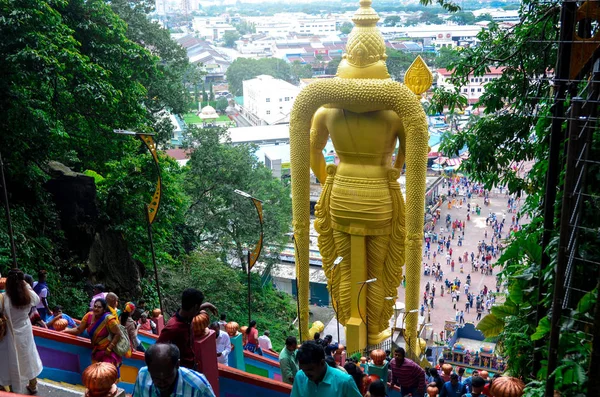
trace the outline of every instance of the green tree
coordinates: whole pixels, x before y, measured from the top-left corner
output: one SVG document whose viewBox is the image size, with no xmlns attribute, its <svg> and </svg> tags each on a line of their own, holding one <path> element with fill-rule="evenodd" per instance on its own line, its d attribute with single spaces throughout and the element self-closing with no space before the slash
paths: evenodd
<svg viewBox="0 0 600 397">
<path fill-rule="evenodd" d="M 395 26 L 400 23 L 401 19 L 399 16 L 395 15 L 390 15 L 385 18 L 383 22 L 384 26 Z"/>
<path fill-rule="evenodd" d="M 451 65 L 458 61 L 462 59 L 461 53 L 457 50 L 451 48 L 443 47 L 439 49 L 439 50 L 434 62 L 435 62 L 435 67 L 440 68 L 451 69 Z"/>
<path fill-rule="evenodd" d="M 285 60 L 274 58 L 263 58 L 258 60 L 245 58 L 237 58 L 227 69 L 226 75 L 230 91 L 233 95 L 238 96 L 243 95 L 243 81 L 252 79 L 259 75 L 265 74 L 287 81 L 292 81 L 293 77 L 291 72 L 290 65 Z"/>
<path fill-rule="evenodd" d="M 223 39 L 225 47 L 234 48 L 235 46 L 235 42 L 240 39 L 240 34 L 236 31 L 226 31 L 223 35 Z"/>
<path fill-rule="evenodd" d="M 308 64 L 303 64 L 299 61 L 295 60 L 290 66 L 291 74 L 291 79 L 293 83 L 297 84 L 300 79 L 311 78 L 313 75 L 312 67 Z"/>
<path fill-rule="evenodd" d="M 227 143 L 228 137 L 226 129 L 218 128 L 190 129 L 189 143 L 194 149 L 188 164 L 189 170 L 186 180 L 186 189 L 193 201 L 186 215 L 189 224 L 196 232 L 198 240 L 206 247 L 217 248 L 225 261 L 232 250 L 244 268 L 246 257 L 243 252 L 245 247 L 254 247 L 258 238 L 259 224 L 251 201 L 233 193 L 237 189 L 245 191 L 262 200 L 264 208 L 264 247 L 277 247 L 286 241 L 285 233 L 289 232 L 291 223 L 291 204 L 290 191 L 280 180 L 273 178 L 271 171 L 258 161 L 254 155 L 256 147 L 248 145 L 231 145 Z"/>
<path fill-rule="evenodd" d="M 328 63 L 325 70 L 325 74 L 330 75 L 335 75 L 337 72 L 338 67 L 341 61 L 341 57 L 336 57 L 338 58 L 334 58 L 330 61 Z"/>
<path fill-rule="evenodd" d="M 348 22 L 344 22 L 340 27 L 340 32 L 343 34 L 349 34 L 353 28 L 354 26 L 352 23 Z"/>
<path fill-rule="evenodd" d="M 438 13 L 432 11 L 426 10 L 422 11 L 418 19 L 419 22 L 422 23 L 429 25 L 439 25 L 443 24 L 443 20 L 438 16 Z"/>
<path fill-rule="evenodd" d="M 488 13 L 484 13 L 486 14 L 482 14 L 477 17 L 476 17 L 474 22 L 489 21 L 493 21 L 493 17 Z"/>
<path fill-rule="evenodd" d="M 246 20 L 242 20 L 238 23 L 233 25 L 236 29 L 241 36 L 242 34 L 242 36 L 247 34 L 256 33 L 256 29 L 255 24 L 246 21 Z"/>
<path fill-rule="evenodd" d="M 467 12 L 461 11 L 452 15 L 449 19 L 450 21 L 454 22 L 459 25 L 467 25 L 472 24 L 475 22 L 475 18 L 472 12 Z"/>
</svg>

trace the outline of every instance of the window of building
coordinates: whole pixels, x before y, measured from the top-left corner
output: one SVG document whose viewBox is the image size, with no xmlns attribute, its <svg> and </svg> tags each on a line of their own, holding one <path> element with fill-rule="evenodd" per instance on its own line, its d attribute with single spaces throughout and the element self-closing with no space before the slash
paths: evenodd
<svg viewBox="0 0 600 397">
<path fill-rule="evenodd" d="M 285 97 L 285 99 L 284 97 L 285 101 L 289 101 L 289 97 Z"/>
<path fill-rule="evenodd" d="M 466 89 L 465 87 L 463 90 L 464 93 L 467 93 L 468 91 L 467 87 Z"/>
<path fill-rule="evenodd" d="M 477 92 L 481 92 L 482 91 L 480 87 L 479 89 L 478 87 Z"/>
<path fill-rule="evenodd" d="M 282 102 L 282 98 L 279 98 L 279 102 Z"/>
<path fill-rule="evenodd" d="M 266 113 L 268 115 L 270 115 L 270 110 L 267 110 Z"/>
<path fill-rule="evenodd" d="M 474 93 L 475 91 L 475 89 L 473 88 L 471 88 L 471 93 Z"/>
<path fill-rule="evenodd" d="M 269 103 L 270 102 L 270 98 L 266 98 L 266 102 Z"/>
</svg>

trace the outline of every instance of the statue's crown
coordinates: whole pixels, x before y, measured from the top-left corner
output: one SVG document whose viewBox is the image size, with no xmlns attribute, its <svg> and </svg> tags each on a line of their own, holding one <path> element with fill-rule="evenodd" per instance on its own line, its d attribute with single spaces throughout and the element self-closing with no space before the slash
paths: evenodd
<svg viewBox="0 0 600 397">
<path fill-rule="evenodd" d="M 346 48 L 346 52 L 343 57 L 344 61 L 340 64 L 338 71 L 338 77 L 359 78 L 389 78 L 385 61 L 387 57 L 385 42 L 383 37 L 376 25 L 380 18 L 371 5 L 373 0 L 360 0 L 360 8 L 357 10 L 352 19 L 355 25 L 348 38 Z M 371 66 L 374 68 L 365 69 Z M 356 70 L 356 68 L 364 70 Z"/>
</svg>

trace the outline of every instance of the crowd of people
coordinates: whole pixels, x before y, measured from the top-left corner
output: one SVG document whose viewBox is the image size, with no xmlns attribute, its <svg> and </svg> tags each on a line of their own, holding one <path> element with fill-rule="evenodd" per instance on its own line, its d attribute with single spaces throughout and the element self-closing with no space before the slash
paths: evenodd
<svg viewBox="0 0 600 397">
<path fill-rule="evenodd" d="M 485 218 L 485 226 L 473 237 L 474 231 L 465 236 L 465 231 L 470 225 L 473 216 L 482 214 L 483 209 L 473 201 L 473 197 L 484 197 L 484 205 L 490 205 L 492 197 L 488 190 L 464 177 L 448 178 L 442 185 L 442 189 L 447 189 L 448 210 L 444 218 L 439 207 L 426 226 L 423 255 L 423 274 L 426 282 L 423 293 L 423 300 L 419 310 L 422 317 L 431 323 L 431 315 L 436 306 L 436 300 L 450 301 L 456 324 L 460 325 L 470 321 L 480 321 L 484 313 L 489 313 L 502 286 L 498 279 L 475 285 L 472 280 L 477 272 L 484 276 L 492 276 L 496 273 L 494 269 L 494 262 L 502 253 L 504 240 L 510 237 L 510 233 L 521 229 L 519 212 L 520 198 L 506 195 L 506 208 L 500 215 L 489 210 Z M 445 333 L 441 330 L 440 335 L 443 341 Z M 489 287 L 489 283 L 496 284 Z"/>
</svg>

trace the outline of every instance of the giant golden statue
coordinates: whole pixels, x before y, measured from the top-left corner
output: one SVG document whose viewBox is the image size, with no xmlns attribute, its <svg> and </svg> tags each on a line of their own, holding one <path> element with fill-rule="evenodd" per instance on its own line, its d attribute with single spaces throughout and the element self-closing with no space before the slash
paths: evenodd
<svg viewBox="0 0 600 397">
<path fill-rule="evenodd" d="M 384 39 L 376 26 L 379 16 L 371 7 L 371 0 L 361 0 L 359 9 L 353 19 L 355 26 L 349 37 L 346 50 L 335 78 L 316 82 L 306 87 L 296 98 L 290 119 L 291 172 L 296 259 L 302 340 L 308 337 L 309 264 L 308 260 L 310 211 L 309 180 L 310 166 L 322 185 L 322 192 L 315 211 L 316 218 L 315 227 L 319 234 L 318 244 L 323 260 L 323 269 L 329 281 L 328 286 L 341 324 L 346 326 L 346 342 L 348 351 L 355 351 L 380 342 L 390 336 L 389 324 L 396 295 L 402 276 L 402 267 L 406 262 L 406 311 L 419 308 L 419 296 L 428 138 L 427 121 L 418 97 L 431 86 L 432 75 L 419 56 L 405 76 L 405 85 L 392 81 L 387 71 Z M 406 316 L 406 337 L 413 352 L 417 352 L 416 333 L 418 316 L 416 312 Z M 322 151 L 330 137 L 340 160 L 339 166 L 327 165 Z M 406 204 L 397 180 L 406 163 Z M 398 143 L 399 147 L 394 163 L 391 158 Z M 333 264 L 337 257 L 344 258 L 339 264 Z M 365 280 L 372 280 L 361 290 Z"/>
</svg>

